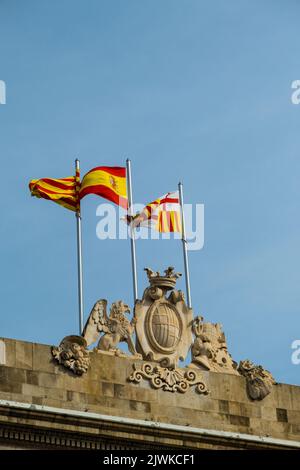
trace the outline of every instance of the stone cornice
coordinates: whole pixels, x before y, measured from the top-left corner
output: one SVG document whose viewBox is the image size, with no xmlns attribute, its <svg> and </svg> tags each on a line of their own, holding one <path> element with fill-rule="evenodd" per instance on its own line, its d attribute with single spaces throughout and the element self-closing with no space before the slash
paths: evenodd
<svg viewBox="0 0 300 470">
<path fill-rule="evenodd" d="M 0 438 L 2 442 L 14 442 L 20 445 L 56 448 L 74 448 L 103 450 L 108 449 L 124 449 L 153 448 L 160 449 L 181 447 L 194 448 L 209 448 L 274 449 L 300 449 L 300 442 L 277 439 L 230 432 L 204 429 L 111 416 L 79 411 L 0 400 Z"/>
</svg>

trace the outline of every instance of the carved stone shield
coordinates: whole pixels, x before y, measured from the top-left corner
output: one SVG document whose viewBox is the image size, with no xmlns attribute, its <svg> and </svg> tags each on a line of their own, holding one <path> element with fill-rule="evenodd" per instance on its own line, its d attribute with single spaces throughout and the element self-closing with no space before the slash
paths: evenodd
<svg viewBox="0 0 300 470">
<path fill-rule="evenodd" d="M 181 291 L 174 291 L 172 286 L 166 285 L 164 277 L 158 278 L 157 275 L 155 284 L 145 290 L 142 301 L 136 301 L 135 314 L 137 343 L 136 348 L 139 353 L 142 354 L 144 360 L 148 360 L 161 363 L 166 367 L 172 367 L 176 366 L 179 360 L 184 360 L 192 343 L 192 329 L 193 311 L 187 307 Z M 172 290 L 168 298 L 166 296 L 168 290 Z"/>
<path fill-rule="evenodd" d="M 153 348 L 163 354 L 170 354 L 174 352 L 178 346 L 182 335 L 183 323 L 180 315 L 175 306 L 166 301 L 155 301 L 148 310 L 146 316 L 146 332 L 149 341 Z"/>
</svg>

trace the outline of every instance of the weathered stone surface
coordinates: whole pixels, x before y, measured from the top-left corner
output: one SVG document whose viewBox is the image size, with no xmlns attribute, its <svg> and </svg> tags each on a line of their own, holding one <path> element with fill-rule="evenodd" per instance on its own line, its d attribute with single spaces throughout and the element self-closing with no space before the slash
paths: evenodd
<svg viewBox="0 0 300 470">
<path fill-rule="evenodd" d="M 6 346 L 5 341 L 0 339 L 0 365 L 5 365 L 6 363 Z"/>
<path fill-rule="evenodd" d="M 33 343 L 33 365 L 32 369 L 35 371 L 41 371 L 53 373 L 61 371 L 61 367 L 55 362 L 51 353 L 51 346 L 47 346 L 37 343 Z"/>
<path fill-rule="evenodd" d="M 140 361 L 127 357 L 118 357 L 96 352 L 90 354 L 91 366 L 84 376 L 77 376 L 52 360 L 50 346 L 4 339 L 6 354 L 5 365 L 0 365 L 0 399 L 53 407 L 127 418 L 140 419 L 213 430 L 237 432 L 297 441 L 300 441 L 300 387 L 282 384 L 273 386 L 269 395 L 263 401 L 253 401 L 247 396 L 244 377 L 231 374 L 222 374 L 218 372 L 200 371 L 210 391 L 209 395 L 197 394 L 192 387 L 184 393 L 168 393 L 160 389 L 154 390 L 145 379 L 137 384 L 127 381 L 128 377 L 132 371 L 132 366 Z M 0 421 L 18 423 L 22 426 L 26 425 L 26 421 L 3 414 L 0 406 Z M 63 425 L 64 432 L 74 429 L 71 421 Z M 182 442 L 189 443 L 191 438 L 183 435 Z M 119 431 L 115 429 L 111 436 L 117 436 Z M 192 439 L 194 448 L 200 444 Z M 58 421 L 55 425 L 58 430 L 60 425 Z M 218 441 L 217 445 L 221 448 L 223 444 Z M 203 441 L 199 447 L 205 448 Z M 224 447 L 228 449 L 228 444 L 224 443 Z"/>
<path fill-rule="evenodd" d="M 16 341 L 12 339 L 1 338 L 1 341 L 4 343 L 5 347 L 5 362 L 3 362 L 3 365 L 5 365 L 9 367 L 15 367 L 16 365 Z"/>
<path fill-rule="evenodd" d="M 33 347 L 32 343 L 20 341 L 16 341 L 16 347 L 15 366 L 18 368 L 28 369 L 32 369 L 33 365 Z"/>
</svg>

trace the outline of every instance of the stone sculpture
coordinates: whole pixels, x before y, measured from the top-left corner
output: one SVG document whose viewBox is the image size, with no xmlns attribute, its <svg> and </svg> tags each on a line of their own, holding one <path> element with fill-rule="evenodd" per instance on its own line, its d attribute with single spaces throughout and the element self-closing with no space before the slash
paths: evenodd
<svg viewBox="0 0 300 470">
<path fill-rule="evenodd" d="M 129 321 L 124 314 L 131 312 L 129 306 L 122 301 L 114 302 L 111 307 L 109 317 L 107 314 L 107 302 L 104 298 L 96 302 L 90 314 L 83 331 L 82 335 L 88 346 L 94 343 L 98 338 L 100 333 L 105 333 L 101 336 L 96 349 L 99 350 L 118 354 L 121 352 L 117 347 L 119 343 L 126 342 L 129 350 L 133 355 L 137 356 L 137 352 L 132 337 L 134 332 L 135 320 Z"/>
<path fill-rule="evenodd" d="M 168 267 L 163 274 L 145 267 L 149 283 L 144 292 L 141 300 L 136 301 L 132 321 L 125 316 L 131 312 L 129 306 L 120 300 L 112 304 L 109 315 L 107 313 L 107 300 L 101 299 L 96 302 L 89 316 L 81 336 L 68 336 L 63 339 L 58 347 L 52 347 L 52 356 L 57 362 L 77 375 L 81 375 L 87 371 L 90 366 L 90 348 L 98 339 L 98 343 L 94 351 L 103 354 L 123 356 L 139 361 L 132 364 L 132 372 L 128 378 L 129 382 L 140 383 L 143 379 L 149 382 L 151 387 L 165 391 L 184 393 L 192 387 L 199 393 L 206 394 L 208 389 L 200 371 L 207 371 L 245 376 L 246 380 L 248 397 L 253 400 L 261 400 L 269 394 L 275 381 L 271 374 L 261 366 L 256 366 L 249 360 L 241 361 L 238 367 L 228 351 L 225 335 L 219 323 L 204 322 L 202 317 L 198 316 L 193 319 L 193 310 L 186 305 L 182 291 L 174 289 L 181 274 L 175 272 L 174 267 Z M 178 362 L 184 360 L 191 348 L 192 361 L 186 368 L 178 368 Z M 123 342 L 127 343 L 130 356 L 117 347 Z M 136 337 L 134 342 L 134 332 Z"/>
<path fill-rule="evenodd" d="M 224 372 L 232 374 L 239 375 L 237 368 L 237 364 L 231 357 L 228 351 L 225 335 L 220 324 L 215 324 L 207 322 L 203 322 L 203 317 L 198 316 L 194 319 L 192 328 L 196 338 L 193 343 L 191 350 L 192 354 L 192 362 L 189 367 L 198 367 L 203 370 L 210 370 L 216 372 Z"/>
<path fill-rule="evenodd" d="M 58 363 L 69 369 L 77 375 L 81 375 L 87 371 L 90 365 L 90 361 L 89 354 L 88 350 L 86 349 L 87 345 L 86 340 L 80 336 L 71 335 L 64 338 L 61 342 L 58 347 L 52 347 L 51 351 L 54 358 Z"/>
<path fill-rule="evenodd" d="M 254 400 L 261 400 L 267 396 L 271 392 L 272 386 L 276 383 L 271 373 L 263 368 L 261 365 L 254 365 L 250 360 L 245 360 L 240 362 L 238 369 L 239 373 L 246 378 L 247 388 L 247 392 L 250 398 Z"/>
<path fill-rule="evenodd" d="M 158 362 L 165 367 L 175 367 L 179 360 L 184 360 L 190 347 L 192 340 L 192 310 L 185 304 L 183 292 L 174 290 L 177 280 L 182 274 L 175 273 L 173 267 L 168 267 L 163 277 L 159 272 L 155 272 L 148 268 L 145 269 L 147 273 L 150 286 L 145 289 L 142 300 L 136 302 L 135 309 L 135 313 L 137 344 L 136 350 L 142 355 L 144 360 Z M 167 292 L 172 291 L 167 298 Z"/>
<path fill-rule="evenodd" d="M 142 364 L 134 364 L 133 368 L 133 372 L 129 378 L 129 381 L 139 383 L 143 379 L 149 380 L 152 387 L 156 389 L 162 389 L 165 391 L 185 393 L 191 386 L 196 386 L 196 391 L 201 394 L 209 394 L 207 386 L 203 380 L 202 375 L 195 371 L 176 368 L 164 368 L 158 365 L 154 365 L 149 363 L 144 363 Z"/>
</svg>

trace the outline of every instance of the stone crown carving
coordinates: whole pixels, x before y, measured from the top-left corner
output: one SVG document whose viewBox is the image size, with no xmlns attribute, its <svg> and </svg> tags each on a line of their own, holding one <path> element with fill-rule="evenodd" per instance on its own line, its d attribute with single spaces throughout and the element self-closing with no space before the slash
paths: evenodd
<svg viewBox="0 0 300 470">
<path fill-rule="evenodd" d="M 144 268 L 147 274 L 149 282 L 152 287 L 159 287 L 168 290 L 174 289 L 178 278 L 182 276 L 182 274 L 180 273 L 176 273 L 174 267 L 169 267 L 164 271 L 165 275 L 165 276 L 160 275 L 160 272 L 155 272 L 149 268 Z"/>
</svg>

